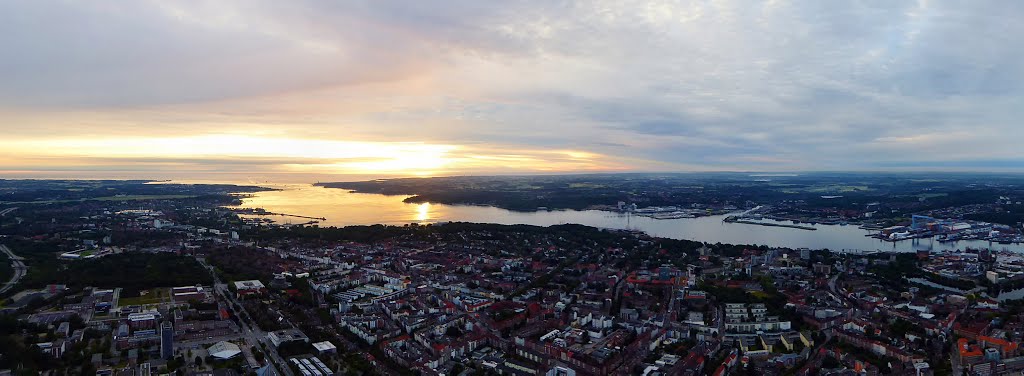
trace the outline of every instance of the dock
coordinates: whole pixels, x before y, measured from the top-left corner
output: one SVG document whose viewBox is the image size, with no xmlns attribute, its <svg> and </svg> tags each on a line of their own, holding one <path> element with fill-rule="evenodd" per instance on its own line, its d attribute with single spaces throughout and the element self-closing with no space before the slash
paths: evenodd
<svg viewBox="0 0 1024 376">
<path fill-rule="evenodd" d="M 781 227 L 799 229 L 804 230 L 808 230 L 813 231 L 818 229 L 811 226 L 806 226 L 794 224 L 779 223 L 767 222 L 763 222 L 741 219 L 734 217 L 728 217 L 723 220 L 723 222 L 746 224 L 774 227 Z"/>
<path fill-rule="evenodd" d="M 299 218 L 312 220 L 323 221 L 328 220 L 324 217 L 315 217 L 299 215 L 282 213 L 276 213 L 267 211 L 261 208 L 241 208 L 237 209 L 231 209 L 237 213 L 252 215 L 267 216 L 279 216 Z"/>
<path fill-rule="evenodd" d="M 324 221 L 327 219 L 324 217 L 312 217 L 308 216 L 298 215 L 279 213 L 268 213 L 264 215 L 274 215 L 290 217 L 306 219 Z"/>
</svg>

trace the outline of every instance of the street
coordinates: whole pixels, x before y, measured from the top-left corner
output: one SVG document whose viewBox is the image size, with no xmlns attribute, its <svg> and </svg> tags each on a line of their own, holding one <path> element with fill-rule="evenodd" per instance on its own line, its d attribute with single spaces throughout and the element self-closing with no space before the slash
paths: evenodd
<svg viewBox="0 0 1024 376">
<path fill-rule="evenodd" d="M 266 356 L 266 359 L 275 363 L 280 371 L 287 376 L 295 376 L 288 364 L 277 352 L 272 343 L 269 342 L 265 333 L 258 327 L 251 327 L 246 321 L 241 319 L 242 315 L 235 308 L 236 306 L 242 309 L 241 313 L 248 317 L 248 314 L 243 306 L 236 301 L 227 287 L 227 285 L 221 282 L 213 267 L 205 262 L 205 260 L 197 258 L 197 261 L 209 270 L 214 279 L 214 289 L 228 300 L 228 306 L 239 320 L 241 332 L 240 333 L 246 340 L 246 348 L 253 347 L 262 348 Z M 265 349 L 260 346 L 261 343 L 266 344 Z"/>
</svg>

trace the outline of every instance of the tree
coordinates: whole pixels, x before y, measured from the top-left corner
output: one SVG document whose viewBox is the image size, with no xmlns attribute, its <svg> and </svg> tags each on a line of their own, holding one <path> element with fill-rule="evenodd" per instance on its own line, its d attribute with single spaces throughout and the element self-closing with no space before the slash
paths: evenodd
<svg viewBox="0 0 1024 376">
<path fill-rule="evenodd" d="M 198 356 L 196 356 L 194 362 L 195 365 L 198 366 L 203 366 L 204 364 L 202 357 Z"/>
<path fill-rule="evenodd" d="M 826 356 L 822 362 L 822 368 L 827 369 L 832 369 L 837 368 L 841 365 L 838 360 L 831 356 Z"/>
</svg>

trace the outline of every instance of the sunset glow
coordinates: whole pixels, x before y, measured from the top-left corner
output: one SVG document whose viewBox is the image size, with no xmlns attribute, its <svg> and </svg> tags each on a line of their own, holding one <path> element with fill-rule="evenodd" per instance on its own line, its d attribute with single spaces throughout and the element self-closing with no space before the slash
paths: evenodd
<svg viewBox="0 0 1024 376">
<path fill-rule="evenodd" d="M 126 168 L 165 165 L 187 167 L 216 161 L 227 164 L 255 165 L 281 173 L 334 174 L 375 174 L 425 176 L 488 170 L 530 171 L 615 170 L 624 167 L 607 162 L 602 155 L 578 151 L 510 150 L 417 142 L 365 142 L 263 137 L 240 135 L 210 134 L 190 137 L 128 137 L 106 138 L 1 140 L 0 166 L 30 163 L 40 167 L 71 168 L 100 160 Z"/>
<path fill-rule="evenodd" d="M 523 2 L 494 6 L 473 2 L 389 3 L 170 2 L 65 3 L 9 2 L 0 5 L 0 45 L 7 46 L 0 66 L 0 175 L 25 177 L 189 178 L 196 174 L 222 173 L 270 181 L 281 175 L 292 181 L 335 180 L 337 175 L 408 176 L 614 172 L 872 170 L 955 168 L 1024 169 L 1017 135 L 1023 90 L 1019 23 L 990 21 L 995 14 L 1007 21 L 1024 16 L 1024 8 L 1015 5 L 918 2 L 852 2 L 825 6 L 817 2 L 771 1 L 755 7 L 741 0 L 639 3 L 615 1 Z"/>
</svg>

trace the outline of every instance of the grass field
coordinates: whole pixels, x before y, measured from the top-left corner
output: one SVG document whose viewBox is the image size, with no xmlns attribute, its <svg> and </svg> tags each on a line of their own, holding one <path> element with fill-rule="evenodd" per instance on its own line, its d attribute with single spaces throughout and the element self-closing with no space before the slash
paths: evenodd
<svg viewBox="0 0 1024 376">
<path fill-rule="evenodd" d="M 169 301 L 170 293 L 170 288 L 155 288 L 148 290 L 143 290 L 139 297 L 125 298 L 120 298 L 118 303 L 120 306 L 141 305 L 157 304 L 162 302 Z"/>
<path fill-rule="evenodd" d="M 771 295 L 765 292 L 759 291 L 750 291 L 749 293 L 750 295 L 760 299 L 767 299 L 771 297 Z"/>
</svg>

